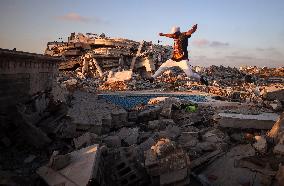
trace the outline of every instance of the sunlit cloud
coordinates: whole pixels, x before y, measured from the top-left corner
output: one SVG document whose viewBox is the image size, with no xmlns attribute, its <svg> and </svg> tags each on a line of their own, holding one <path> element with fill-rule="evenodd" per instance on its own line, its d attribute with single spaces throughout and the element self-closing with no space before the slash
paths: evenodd
<svg viewBox="0 0 284 186">
<path fill-rule="evenodd" d="M 196 39 L 198 40 L 193 40 L 192 44 L 195 46 L 200 47 L 208 46 L 210 42 L 211 41 L 209 41 L 205 39 Z"/>
<path fill-rule="evenodd" d="M 195 40 L 191 43 L 195 46 L 200 47 L 210 46 L 211 47 L 225 47 L 229 46 L 229 43 L 225 42 L 216 41 L 212 41 L 212 42 L 206 39 L 197 39 L 199 40 Z"/>
<path fill-rule="evenodd" d="M 90 19 L 86 17 L 80 15 L 76 13 L 69 13 L 61 16 L 57 16 L 56 19 L 65 21 L 69 21 L 82 22 L 88 22 Z"/>
<path fill-rule="evenodd" d="M 225 47 L 229 46 L 229 43 L 225 42 L 214 41 L 210 43 L 210 46 L 213 47 Z"/>
<path fill-rule="evenodd" d="M 230 55 L 232 56 L 227 56 L 225 57 L 231 60 L 251 60 L 255 59 L 255 58 L 251 56 L 247 56 L 235 55 Z"/>
</svg>

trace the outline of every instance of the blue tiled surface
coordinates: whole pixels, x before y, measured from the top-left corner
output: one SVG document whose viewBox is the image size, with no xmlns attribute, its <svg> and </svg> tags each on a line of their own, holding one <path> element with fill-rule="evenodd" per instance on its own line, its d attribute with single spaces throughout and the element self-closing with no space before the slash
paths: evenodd
<svg viewBox="0 0 284 186">
<path fill-rule="evenodd" d="M 120 95 L 114 95 L 102 94 L 97 96 L 100 99 L 104 99 L 117 105 L 121 106 L 126 109 L 130 109 L 135 107 L 136 105 L 143 104 L 147 104 L 150 99 L 158 97 L 175 97 L 180 99 L 189 100 L 193 102 L 206 102 L 206 96 L 200 95 L 184 95 L 164 94 L 157 94 L 137 95 L 126 95 L 128 96 Z"/>
</svg>

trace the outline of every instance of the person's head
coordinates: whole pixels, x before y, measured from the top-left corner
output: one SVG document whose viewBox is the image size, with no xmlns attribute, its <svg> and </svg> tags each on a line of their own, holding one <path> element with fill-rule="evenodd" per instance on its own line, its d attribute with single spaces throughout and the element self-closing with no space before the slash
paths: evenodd
<svg viewBox="0 0 284 186">
<path fill-rule="evenodd" d="M 171 30 L 171 34 L 179 34 L 180 32 L 180 27 L 174 26 L 173 26 Z"/>
</svg>

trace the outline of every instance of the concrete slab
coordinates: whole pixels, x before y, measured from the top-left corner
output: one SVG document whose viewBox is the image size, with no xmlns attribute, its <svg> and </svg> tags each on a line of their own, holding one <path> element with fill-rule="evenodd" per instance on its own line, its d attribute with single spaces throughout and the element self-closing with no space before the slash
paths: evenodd
<svg viewBox="0 0 284 186">
<path fill-rule="evenodd" d="M 219 119 L 218 124 L 220 127 L 229 128 L 233 128 L 250 129 L 248 128 L 255 129 L 264 129 L 266 130 L 271 129 L 276 120 L 278 119 L 279 115 L 274 113 L 264 113 L 256 115 L 237 114 L 233 113 L 219 113 L 218 115 Z"/>
<path fill-rule="evenodd" d="M 261 184 L 260 184 L 262 180 L 266 178 L 266 176 L 262 174 L 253 172 L 248 169 L 235 167 L 236 161 L 237 161 L 245 157 L 253 156 L 255 155 L 255 151 L 253 147 L 249 144 L 247 145 L 239 145 L 235 147 L 234 146 L 231 150 L 208 166 L 201 174 L 203 174 L 206 178 L 211 177 L 215 177 L 215 179 L 214 180 L 210 180 L 210 184 L 214 186 L 225 185 L 263 185 Z"/>
<path fill-rule="evenodd" d="M 78 151 L 74 151 L 70 153 L 71 161 L 71 163 L 66 167 L 60 170 L 56 171 L 46 166 L 41 167 L 37 170 L 37 174 L 38 174 L 45 180 L 48 185 L 53 186 L 57 185 L 74 186 L 79 186 L 77 185 L 83 186 L 87 185 L 90 179 L 92 179 L 94 175 L 96 175 L 98 160 L 100 156 L 99 147 L 98 143 L 94 145 L 90 146 L 82 149 Z"/>
<path fill-rule="evenodd" d="M 108 78 L 108 82 L 122 81 L 126 81 L 131 79 L 132 77 L 133 72 L 130 70 L 129 71 L 115 72 L 112 77 Z"/>
</svg>

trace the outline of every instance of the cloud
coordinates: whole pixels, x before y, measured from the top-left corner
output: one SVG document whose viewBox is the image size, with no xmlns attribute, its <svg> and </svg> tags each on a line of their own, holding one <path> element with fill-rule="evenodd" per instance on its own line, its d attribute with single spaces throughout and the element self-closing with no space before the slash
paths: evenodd
<svg viewBox="0 0 284 186">
<path fill-rule="evenodd" d="M 259 58 L 243 55 L 245 56 L 235 56 L 215 57 L 211 57 L 197 56 L 193 56 L 192 59 L 192 64 L 195 65 L 204 66 L 219 65 L 235 67 L 239 68 L 241 66 L 255 66 L 262 67 L 266 66 L 271 67 L 279 67 L 283 66 L 283 62 L 280 58 L 280 60 L 276 60 L 264 58 Z"/>
<path fill-rule="evenodd" d="M 278 49 L 273 47 L 268 47 L 270 48 L 257 48 L 255 49 L 258 54 L 264 56 L 266 56 L 272 58 L 281 58 L 279 57 L 283 58 L 284 54 L 281 50 L 282 49 Z"/>
<path fill-rule="evenodd" d="M 76 13 L 70 12 L 72 13 L 68 13 L 62 16 L 57 16 L 56 18 L 59 20 L 67 21 L 80 22 L 88 22 L 90 19 L 86 17 L 80 15 Z"/>
<path fill-rule="evenodd" d="M 210 42 L 209 40 L 205 39 L 198 39 L 200 40 L 195 40 L 191 43 L 195 46 L 200 47 L 210 46 L 211 47 L 225 47 L 229 46 L 229 43 L 226 42 L 225 44 L 225 42 L 215 41 Z"/>
<path fill-rule="evenodd" d="M 229 43 L 225 42 L 227 43 L 216 41 L 214 41 L 210 43 L 210 46 L 213 47 L 225 47 L 229 46 Z"/>
<path fill-rule="evenodd" d="M 276 48 L 271 47 L 269 48 L 256 48 L 257 51 L 276 51 Z"/>
<path fill-rule="evenodd" d="M 252 60 L 256 58 L 249 56 L 232 55 L 231 56 L 227 56 L 225 57 L 231 60 Z"/>
<path fill-rule="evenodd" d="M 209 44 L 211 42 L 205 39 L 197 39 L 199 40 L 195 40 L 191 43 L 194 45 L 198 47 L 208 46 Z"/>
</svg>

